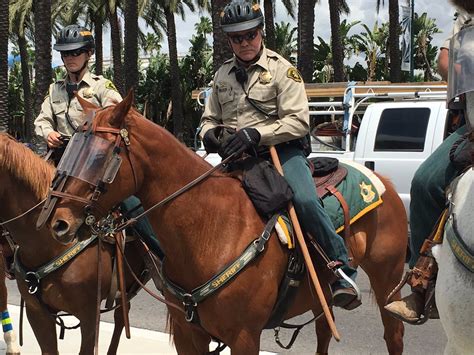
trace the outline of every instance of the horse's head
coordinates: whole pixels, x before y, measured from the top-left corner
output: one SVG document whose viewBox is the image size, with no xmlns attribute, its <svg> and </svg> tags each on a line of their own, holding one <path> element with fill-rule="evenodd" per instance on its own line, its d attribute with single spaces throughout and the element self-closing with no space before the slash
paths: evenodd
<svg viewBox="0 0 474 355">
<path fill-rule="evenodd" d="M 134 147 L 129 132 L 129 117 L 133 99 L 133 95 L 129 94 L 121 103 L 102 109 L 95 108 L 91 109 L 88 103 L 80 99 L 82 106 L 92 113 L 82 129 L 73 136 L 57 168 L 56 176 L 52 184 L 49 205 L 45 206 L 44 215 L 38 219 L 46 222 L 49 213 L 49 225 L 56 239 L 63 243 L 68 243 L 76 239 L 76 234 L 81 239 L 82 231 L 87 232 L 82 225 L 96 226 L 96 222 L 108 214 L 111 209 L 125 198 L 135 192 L 141 175 L 133 167 L 131 153 Z"/>
</svg>

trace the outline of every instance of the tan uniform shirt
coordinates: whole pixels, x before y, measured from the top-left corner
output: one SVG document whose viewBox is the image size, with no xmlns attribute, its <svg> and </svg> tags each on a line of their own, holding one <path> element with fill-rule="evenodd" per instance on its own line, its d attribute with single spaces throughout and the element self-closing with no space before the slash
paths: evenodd
<svg viewBox="0 0 474 355">
<path fill-rule="evenodd" d="M 453 27 L 452 31 L 450 35 L 445 41 L 441 47 L 441 48 L 445 48 L 449 50 L 451 38 L 460 31 L 463 25 L 468 23 L 472 21 L 472 17 L 468 14 L 460 11 L 458 16 L 453 26 Z"/>
<path fill-rule="evenodd" d="M 249 127 L 257 129 L 261 135 L 260 145 L 273 145 L 303 137 L 309 132 L 309 107 L 304 84 L 299 73 L 288 61 L 278 54 L 268 49 L 264 48 L 258 61 L 247 68 L 248 79 L 244 87 L 251 99 L 269 115 L 262 114 L 246 100 L 241 84 L 236 80 L 235 71 L 238 65 L 235 57 L 225 62 L 215 75 L 211 94 L 208 99 L 200 124 L 202 129 L 200 134 L 202 138 L 208 130 L 222 124 L 238 129 Z"/>
<path fill-rule="evenodd" d="M 47 140 L 48 135 L 53 131 L 56 131 L 63 135 L 70 136 L 74 133 L 76 127 L 82 124 L 84 118 L 82 108 L 78 100 L 74 95 L 70 102 L 66 88 L 66 78 L 51 84 L 49 88 L 49 93 L 42 104 L 41 111 L 35 121 L 35 133 Z M 122 100 L 121 96 L 111 81 L 101 76 L 94 75 L 87 71 L 78 85 L 79 89 L 78 92 L 79 96 L 92 103 L 100 107 L 106 107 Z M 75 127 L 71 126 L 66 117 L 66 112 L 68 112 L 71 121 Z"/>
</svg>

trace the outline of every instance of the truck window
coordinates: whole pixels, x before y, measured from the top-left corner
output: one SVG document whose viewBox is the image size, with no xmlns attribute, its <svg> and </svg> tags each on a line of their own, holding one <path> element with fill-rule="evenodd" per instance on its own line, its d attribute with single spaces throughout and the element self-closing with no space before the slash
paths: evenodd
<svg viewBox="0 0 474 355">
<path fill-rule="evenodd" d="M 375 151 L 401 151 L 422 152 L 424 148 L 425 138 L 431 110 L 428 108 L 391 108 L 383 110 L 380 120 L 376 135 L 375 144 Z"/>
</svg>

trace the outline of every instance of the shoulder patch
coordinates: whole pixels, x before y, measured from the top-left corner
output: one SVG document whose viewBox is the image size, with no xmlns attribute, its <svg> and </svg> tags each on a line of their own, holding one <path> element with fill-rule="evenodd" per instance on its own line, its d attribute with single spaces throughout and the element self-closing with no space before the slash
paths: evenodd
<svg viewBox="0 0 474 355">
<path fill-rule="evenodd" d="M 117 93 L 118 91 L 114 84 L 109 80 L 107 80 L 105 84 L 105 88 L 116 91 Z"/>
<path fill-rule="evenodd" d="M 288 69 L 287 73 L 287 77 L 297 82 L 302 82 L 302 79 L 300 74 L 296 68 L 292 67 Z"/>
</svg>

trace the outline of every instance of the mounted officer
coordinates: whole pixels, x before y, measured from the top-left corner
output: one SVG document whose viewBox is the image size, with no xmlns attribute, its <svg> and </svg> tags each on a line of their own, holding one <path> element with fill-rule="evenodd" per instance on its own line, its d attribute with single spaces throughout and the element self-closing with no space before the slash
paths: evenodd
<svg viewBox="0 0 474 355">
<path fill-rule="evenodd" d="M 94 53 L 95 46 L 93 34 L 85 28 L 77 25 L 69 25 L 62 29 L 58 34 L 54 49 L 60 52 L 67 74 L 65 78 L 61 79 L 50 85 L 48 94 L 41 107 L 41 111 L 35 121 L 35 133 L 43 138 L 51 150 L 63 146 L 63 141 L 71 137 L 78 126 L 82 124 L 83 118 L 83 110 L 74 93 L 99 107 L 106 107 L 122 100 L 121 96 L 111 81 L 101 76 L 92 74 L 88 68 L 88 61 Z"/>
<path fill-rule="evenodd" d="M 441 50 L 438 62 L 440 71 L 443 77 L 448 79 L 448 108 L 461 111 L 461 126 L 444 141 L 418 169 L 412 181 L 410 212 L 411 242 L 410 248 L 412 255 L 409 265 L 412 269 L 407 282 L 412 287 L 412 293 L 399 301 L 391 302 L 384 308 L 397 318 L 412 324 L 421 324 L 430 317 L 437 318 L 437 313 L 434 301 L 434 288 L 437 271 L 437 264 L 431 252 L 432 245 L 441 242 L 442 214 L 446 207 L 445 190 L 455 177 L 459 175 L 466 167 L 472 164 L 473 147 L 469 140 L 468 133 L 474 126 L 474 86 L 473 82 L 474 72 L 474 27 L 472 21 L 472 14 L 474 14 L 474 5 L 472 1 L 456 1 L 451 1 L 461 10 L 454 25 L 452 36 L 446 41 Z M 439 228 L 437 221 L 441 223 Z"/>
<path fill-rule="evenodd" d="M 260 152 L 269 146 L 274 145 L 278 151 L 286 179 L 294 192 L 293 201 L 304 230 L 316 238 L 332 261 L 336 261 L 342 271 L 354 281 L 357 271 L 349 265 L 348 254 L 342 237 L 338 235 L 317 194 L 305 152 L 310 147 L 306 137 L 309 133 L 309 107 L 303 81 L 297 69 L 280 55 L 266 48 L 263 42 L 264 36 L 263 30 L 264 18 L 259 5 L 246 0 L 232 0 L 224 9 L 221 15 L 221 26 L 226 35 L 234 56 L 223 64 L 214 76 L 212 92 L 208 100 L 200 123 L 201 135 L 207 153 L 218 153 L 224 158 L 230 156 L 239 157 L 245 152 Z M 342 278 L 332 284 L 334 306 L 353 310 L 361 304 L 357 292 L 349 282 Z M 220 139 L 219 134 L 222 130 L 222 126 L 226 126 L 227 137 Z"/>
</svg>

